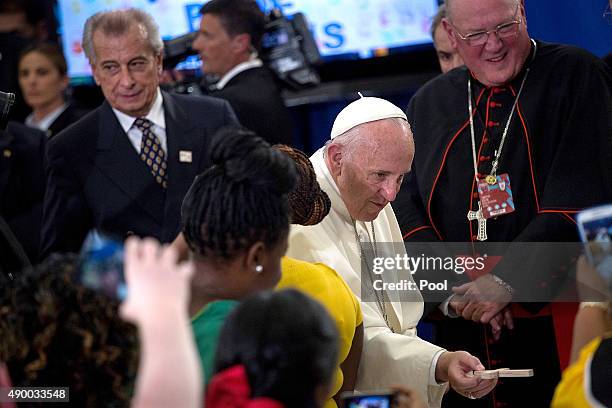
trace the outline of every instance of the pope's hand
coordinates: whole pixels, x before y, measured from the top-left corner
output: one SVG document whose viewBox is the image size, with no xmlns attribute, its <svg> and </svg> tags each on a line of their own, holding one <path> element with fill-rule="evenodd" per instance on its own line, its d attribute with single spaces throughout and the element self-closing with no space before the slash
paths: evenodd
<svg viewBox="0 0 612 408">
<path fill-rule="evenodd" d="M 458 351 L 456 352 L 443 352 L 439 359 L 436 368 L 436 378 L 439 382 L 448 381 L 453 389 L 458 393 L 468 398 L 474 399 L 479 398 L 489 393 L 497 385 L 497 379 L 484 379 L 470 375 L 473 370 L 484 370 L 485 368 L 477 358 L 464 351 Z"/>
</svg>

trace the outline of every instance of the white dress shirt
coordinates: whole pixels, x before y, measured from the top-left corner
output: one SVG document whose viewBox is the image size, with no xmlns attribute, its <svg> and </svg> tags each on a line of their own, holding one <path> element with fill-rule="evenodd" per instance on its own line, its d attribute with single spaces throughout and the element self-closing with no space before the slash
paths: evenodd
<svg viewBox="0 0 612 408">
<path fill-rule="evenodd" d="M 223 89 L 231 79 L 240 73 L 249 69 L 260 67 L 263 65 L 262 60 L 256 57 L 252 57 L 249 61 L 244 62 L 237 65 L 229 71 L 214 85 L 214 89 L 219 90 Z"/>
<path fill-rule="evenodd" d="M 39 129 L 46 132 L 54 121 L 56 120 L 59 115 L 61 115 L 67 107 L 65 103 L 60 106 L 48 114 L 38 121 L 35 120 L 33 112 L 29 114 L 26 118 L 24 123 L 28 126 Z"/>
<path fill-rule="evenodd" d="M 161 93 L 158 87 L 154 102 L 148 114 L 144 117 L 153 123 L 152 130 L 159 139 L 163 151 L 167 154 L 167 141 L 165 120 L 163 104 L 163 99 Z M 126 133 L 131 143 L 139 155 L 140 152 L 141 143 L 142 137 L 142 133 L 134 124 L 137 117 L 130 116 L 113 108 L 113 111 L 119 121 L 121 126 Z"/>
</svg>

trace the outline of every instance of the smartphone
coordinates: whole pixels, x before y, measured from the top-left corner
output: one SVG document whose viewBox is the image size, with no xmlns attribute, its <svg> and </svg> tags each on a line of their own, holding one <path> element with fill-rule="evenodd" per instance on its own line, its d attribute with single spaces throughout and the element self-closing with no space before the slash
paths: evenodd
<svg viewBox="0 0 612 408">
<path fill-rule="evenodd" d="M 123 268 L 124 254 L 124 247 L 122 242 L 108 235 L 103 234 L 96 231 L 91 231 L 87 236 L 79 255 L 79 266 L 77 270 L 77 281 L 84 286 L 104 294 L 115 299 L 122 300 L 126 298 L 127 290 Z"/>
<path fill-rule="evenodd" d="M 395 398 L 395 394 L 392 392 L 375 392 L 373 393 L 343 393 L 341 396 L 341 400 L 344 408 L 391 408 Z"/>
<path fill-rule="evenodd" d="M 578 213 L 577 218 L 577 223 L 581 238 L 585 245 L 585 251 L 587 259 L 590 263 L 607 282 L 612 282 L 612 204 L 586 209 Z"/>
</svg>

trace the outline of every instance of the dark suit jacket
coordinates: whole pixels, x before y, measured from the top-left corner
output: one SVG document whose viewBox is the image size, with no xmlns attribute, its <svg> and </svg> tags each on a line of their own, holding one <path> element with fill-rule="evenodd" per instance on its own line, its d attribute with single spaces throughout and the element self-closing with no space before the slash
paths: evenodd
<svg viewBox="0 0 612 408">
<path fill-rule="evenodd" d="M 87 111 L 76 108 L 73 104 L 69 104 L 66 108 L 52 123 L 47 130 L 46 134 L 49 139 L 56 135 L 64 129 L 73 123 L 77 121 L 86 114 Z"/>
<path fill-rule="evenodd" d="M 241 72 L 234 77 L 220 90 L 211 91 L 209 95 L 227 100 L 234 110 L 242 126 L 252 130 L 271 144 L 281 143 L 293 145 L 294 132 L 292 118 L 281 97 L 279 88 L 272 73 L 266 67 L 258 67 Z"/>
<path fill-rule="evenodd" d="M 9 122 L 6 131 L 0 132 L 0 214 L 5 220 L 25 251 L 31 261 L 35 261 L 38 253 L 42 211 L 42 205 L 45 187 L 44 159 L 45 137 L 43 132 L 16 122 Z M 0 244 L 0 259 L 8 256 L 7 242 L 5 237 Z"/>
<path fill-rule="evenodd" d="M 209 139 L 218 128 L 238 122 L 228 103 L 213 98 L 178 95 L 162 92 L 165 115 L 168 153 L 168 186 L 166 192 L 154 180 L 146 164 L 142 162 L 121 126 L 116 116 L 107 102 L 69 127 L 49 141 L 47 150 L 48 170 L 47 189 L 43 211 L 42 256 L 58 251 L 78 251 L 88 231 L 93 228 L 121 237 L 131 234 L 154 237 L 163 242 L 173 241 L 180 229 L 180 205 L 195 176 L 203 171 L 208 165 L 207 150 Z M 179 161 L 180 151 L 192 152 L 192 162 Z"/>
</svg>

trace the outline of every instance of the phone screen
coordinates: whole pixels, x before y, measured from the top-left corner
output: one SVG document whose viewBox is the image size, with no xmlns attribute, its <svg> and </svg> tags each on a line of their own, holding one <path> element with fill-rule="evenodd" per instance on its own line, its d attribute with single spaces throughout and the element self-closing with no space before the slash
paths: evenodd
<svg viewBox="0 0 612 408">
<path fill-rule="evenodd" d="M 595 268 L 608 282 L 612 281 L 612 205 L 606 205 L 604 206 L 588 209 L 583 211 L 578 214 L 577 219 L 582 240 L 585 244 L 586 254 L 589 261 Z"/>
<path fill-rule="evenodd" d="M 377 395 L 355 395 L 347 396 L 343 397 L 344 407 L 347 408 L 390 408 L 391 406 L 393 395 L 391 394 L 381 394 Z"/>
<path fill-rule="evenodd" d="M 79 257 L 78 281 L 84 286 L 102 293 L 109 297 L 121 300 L 125 298 L 127 291 L 123 269 L 123 264 L 124 252 L 123 243 L 108 236 L 92 230 L 88 235 L 82 247 Z"/>
</svg>

